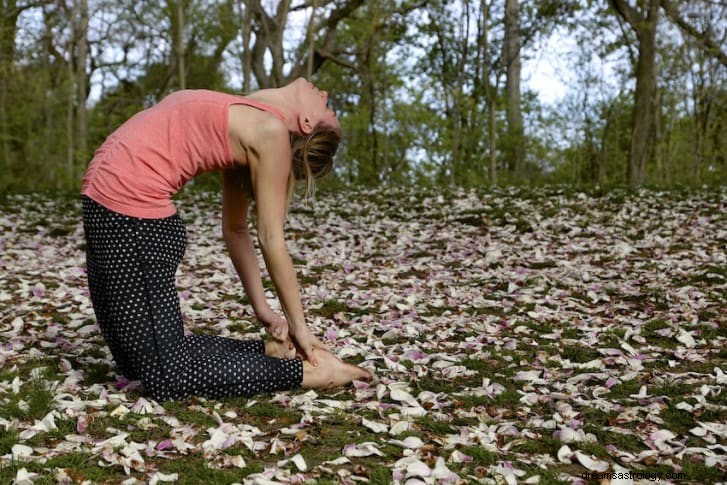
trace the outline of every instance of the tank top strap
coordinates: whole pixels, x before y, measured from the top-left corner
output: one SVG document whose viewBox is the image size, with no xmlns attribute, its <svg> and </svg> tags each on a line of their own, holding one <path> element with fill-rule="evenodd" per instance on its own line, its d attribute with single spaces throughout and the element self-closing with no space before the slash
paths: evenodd
<svg viewBox="0 0 727 485">
<path fill-rule="evenodd" d="M 239 97 L 239 101 L 237 101 L 233 104 L 240 104 L 249 106 L 271 113 L 279 118 L 285 123 L 286 119 L 282 112 L 276 108 L 267 104 L 247 98 L 243 97 Z"/>
</svg>

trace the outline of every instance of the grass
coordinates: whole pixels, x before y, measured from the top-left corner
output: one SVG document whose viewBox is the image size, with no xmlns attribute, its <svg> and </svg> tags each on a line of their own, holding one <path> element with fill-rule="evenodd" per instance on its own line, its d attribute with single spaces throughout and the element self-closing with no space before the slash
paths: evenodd
<svg viewBox="0 0 727 485">
<path fill-rule="evenodd" d="M 51 403 L 53 400 L 53 393 L 47 388 L 45 379 L 39 377 L 32 379 L 21 386 L 17 394 L 12 393 L 8 394 L 0 405 L 0 415 L 7 418 L 28 419 L 42 419 L 51 409 Z"/>
<path fill-rule="evenodd" d="M 179 479 L 176 483 L 193 485 L 196 484 L 227 485 L 234 482 L 238 482 L 243 478 L 251 474 L 263 472 L 264 468 L 263 465 L 252 460 L 246 460 L 246 467 L 241 469 L 220 469 L 210 468 L 208 464 L 208 460 L 199 454 L 193 454 L 185 457 L 184 460 L 172 460 L 164 462 L 160 467 L 160 471 L 167 474 L 174 473 L 179 473 Z"/>
</svg>

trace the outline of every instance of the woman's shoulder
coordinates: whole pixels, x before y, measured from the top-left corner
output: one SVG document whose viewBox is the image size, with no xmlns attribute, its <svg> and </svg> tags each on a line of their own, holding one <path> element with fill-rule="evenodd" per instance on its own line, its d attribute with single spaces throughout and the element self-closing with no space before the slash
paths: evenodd
<svg viewBox="0 0 727 485">
<path fill-rule="evenodd" d="M 289 140 L 289 132 L 284 122 L 272 113 L 244 104 L 236 104 L 229 107 L 229 123 L 230 131 L 242 135 L 252 135 L 244 137 L 259 140 L 263 143 L 272 139 L 284 138 Z"/>
</svg>

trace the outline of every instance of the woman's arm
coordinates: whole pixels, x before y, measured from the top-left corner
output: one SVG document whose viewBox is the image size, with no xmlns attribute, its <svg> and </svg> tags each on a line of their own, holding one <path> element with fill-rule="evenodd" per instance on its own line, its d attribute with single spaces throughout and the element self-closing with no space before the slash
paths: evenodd
<svg viewBox="0 0 727 485">
<path fill-rule="evenodd" d="M 291 165 L 291 156 L 288 130 L 282 125 L 278 124 L 261 129 L 265 132 L 264 140 L 259 149 L 251 151 L 248 160 L 256 202 L 258 240 L 269 273 L 274 284 L 289 327 L 289 331 L 302 353 L 316 366 L 317 362 L 313 352 L 314 348 L 326 348 L 323 344 L 314 337 L 307 326 L 295 272 L 285 241 L 284 226 L 287 208 L 287 186 Z"/>
<path fill-rule="evenodd" d="M 233 264 L 243 284 L 245 291 L 258 319 L 268 328 L 273 330 L 272 336 L 279 340 L 287 340 L 287 331 L 281 332 L 281 327 L 285 330 L 285 322 L 273 312 L 266 300 L 261 280 L 261 276 L 252 241 L 248 231 L 248 216 L 249 202 L 244 186 L 246 174 L 243 170 L 228 170 L 223 172 L 222 219 L 222 234 Z"/>
</svg>

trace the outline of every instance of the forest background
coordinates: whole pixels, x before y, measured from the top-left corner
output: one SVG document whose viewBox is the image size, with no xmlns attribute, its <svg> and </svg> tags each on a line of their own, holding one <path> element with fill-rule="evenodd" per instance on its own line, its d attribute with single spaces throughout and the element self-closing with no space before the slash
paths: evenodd
<svg viewBox="0 0 727 485">
<path fill-rule="evenodd" d="M 718 185 L 727 179 L 727 56 L 723 47 L 727 30 L 727 5 L 717 0 L 558 0 L 530 1 L 508 0 L 169 0 L 156 2 L 131 0 L 0 0 L 0 189 L 3 193 L 50 189 L 75 190 L 96 147 L 127 118 L 177 89 L 204 88 L 238 93 L 282 85 L 302 74 L 327 91 L 345 132 L 332 184 L 365 185 L 479 185 L 525 183 L 564 183 L 605 187 L 627 184 L 633 186 Z M 568 93 L 551 104 L 522 82 L 522 64 L 538 56 L 555 41 L 571 39 L 573 48 L 560 60 Z"/>
</svg>

